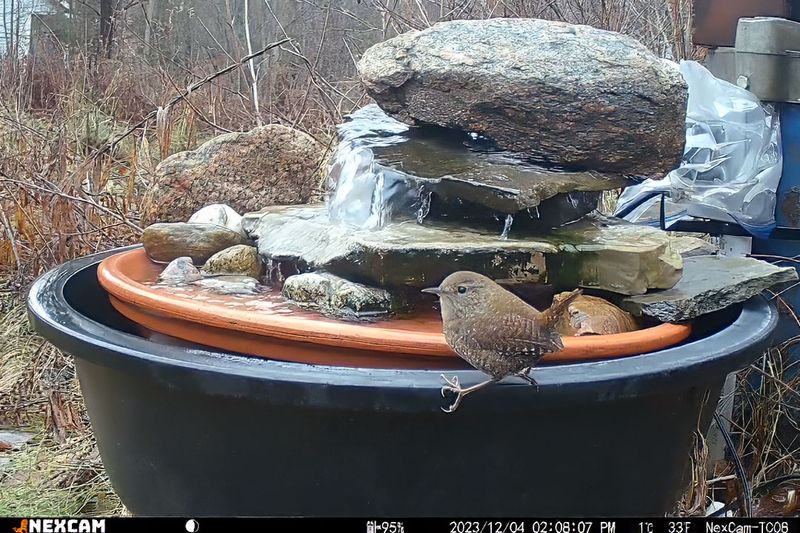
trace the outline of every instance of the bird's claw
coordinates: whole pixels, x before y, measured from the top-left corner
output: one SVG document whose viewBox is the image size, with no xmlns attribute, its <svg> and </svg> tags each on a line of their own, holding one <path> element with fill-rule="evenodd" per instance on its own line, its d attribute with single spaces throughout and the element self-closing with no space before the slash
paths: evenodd
<svg viewBox="0 0 800 533">
<path fill-rule="evenodd" d="M 443 385 L 440 392 L 443 398 L 450 392 L 456 394 L 456 400 L 447 408 L 442 407 L 442 410 L 447 413 L 451 413 L 457 409 L 460 404 L 463 397 L 463 390 L 461 386 L 457 375 L 450 379 L 448 379 L 444 374 L 440 375 L 447 385 Z"/>
<path fill-rule="evenodd" d="M 443 374 L 441 374 L 441 378 L 448 384 L 442 388 L 443 390 L 447 389 L 450 390 L 459 389 L 461 388 L 458 376 L 454 375 L 450 380 Z"/>
</svg>

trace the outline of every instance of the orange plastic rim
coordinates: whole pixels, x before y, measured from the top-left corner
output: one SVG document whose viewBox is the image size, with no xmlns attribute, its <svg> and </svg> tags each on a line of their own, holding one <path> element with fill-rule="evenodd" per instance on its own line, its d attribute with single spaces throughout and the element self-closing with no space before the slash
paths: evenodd
<svg viewBox="0 0 800 533">
<path fill-rule="evenodd" d="M 344 322 L 304 311 L 286 314 L 232 308 L 224 304 L 230 297 L 214 295 L 214 304 L 185 298 L 145 285 L 155 280 L 163 267 L 150 261 L 142 248 L 111 255 L 98 266 L 98 278 L 101 285 L 110 295 L 111 303 L 120 313 L 149 330 L 192 342 L 240 353 L 296 362 L 350 366 L 403 367 L 460 367 L 464 364 L 444 341 L 439 314 L 432 312 L 411 318 L 395 319 L 372 323 Z M 564 338 L 564 351 L 545 355 L 544 362 L 563 362 L 613 358 L 640 354 L 660 350 L 681 342 L 691 335 L 691 324 L 663 324 L 628 333 Z"/>
</svg>

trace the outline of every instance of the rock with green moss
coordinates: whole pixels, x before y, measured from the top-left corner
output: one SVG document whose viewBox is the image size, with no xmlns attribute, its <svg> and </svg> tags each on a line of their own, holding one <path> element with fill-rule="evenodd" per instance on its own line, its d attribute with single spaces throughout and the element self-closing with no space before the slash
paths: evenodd
<svg viewBox="0 0 800 533">
<path fill-rule="evenodd" d="M 241 275 L 259 279 L 264 273 L 264 265 L 258 253 L 257 247 L 246 245 L 235 245 L 216 253 L 208 259 L 202 269 L 203 275 Z"/>
<path fill-rule="evenodd" d="M 353 282 L 332 274 L 323 272 L 312 272 L 291 276 L 286 279 L 283 286 L 282 293 L 285 298 L 303 307 L 313 309 L 329 315 L 346 318 L 360 318 L 384 315 L 402 309 L 405 305 L 405 299 L 398 294 L 379 288 Z"/>
</svg>

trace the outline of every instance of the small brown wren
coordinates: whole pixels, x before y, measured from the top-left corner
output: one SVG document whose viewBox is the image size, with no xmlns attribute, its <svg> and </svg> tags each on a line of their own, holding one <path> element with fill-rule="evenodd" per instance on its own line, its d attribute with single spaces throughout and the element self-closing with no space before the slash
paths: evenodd
<svg viewBox="0 0 800 533">
<path fill-rule="evenodd" d="M 422 289 L 427 293 L 438 295 L 440 299 L 444 338 L 455 353 L 475 368 L 491 376 L 487 381 L 465 388 L 461 387 L 457 375 L 450 379 L 442 375 L 446 383 L 441 390 L 443 398 L 448 391 L 456 394 L 456 400 L 447 408 L 442 408 L 446 412 L 452 412 L 456 410 L 465 396 L 509 376 L 518 376 L 534 386 L 536 382 L 529 374 L 531 369 L 545 354 L 563 349 L 562 339 L 555 326 L 560 315 L 582 291 L 577 289 L 542 313 L 485 276 L 470 271 L 459 271 L 450 275 L 436 288 Z"/>
</svg>

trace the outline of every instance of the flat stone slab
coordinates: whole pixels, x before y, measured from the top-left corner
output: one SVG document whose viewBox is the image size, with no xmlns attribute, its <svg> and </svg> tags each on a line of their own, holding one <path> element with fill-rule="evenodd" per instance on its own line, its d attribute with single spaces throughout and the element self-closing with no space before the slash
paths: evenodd
<svg viewBox="0 0 800 533">
<path fill-rule="evenodd" d="M 259 252 L 268 264 L 288 263 L 287 271 L 302 272 L 324 270 L 354 281 L 381 287 L 408 286 L 419 288 L 435 285 L 456 270 L 473 270 L 505 284 L 547 282 L 563 288 L 592 287 L 624 294 L 644 294 L 648 289 L 672 287 L 681 276 L 682 260 L 672 247 L 675 240 L 664 231 L 596 216 L 566 226 L 544 236 L 520 236 L 512 234 L 507 239 L 496 233 L 481 232 L 453 224 L 404 222 L 390 225 L 378 230 L 359 229 L 331 222 L 324 206 L 277 206 L 243 216 L 243 229 L 256 242 Z"/>
<path fill-rule="evenodd" d="M 406 122 L 428 123 L 483 134 L 495 140 L 501 147 L 525 154 L 543 162 L 567 167 L 660 177 L 679 163 L 684 147 L 687 86 L 680 72 L 631 37 L 589 26 L 534 19 L 497 18 L 485 20 L 460 20 L 438 23 L 422 31 L 409 31 L 366 49 L 357 67 L 370 96 L 387 112 Z"/>
<path fill-rule="evenodd" d="M 622 176 L 591 171 L 569 171 L 543 167 L 526 160 L 518 154 L 498 149 L 487 139 L 461 131 L 432 127 L 410 127 L 386 115 L 378 106 L 371 104 L 353 113 L 338 128 L 339 141 L 329 176 L 332 188 L 328 204 L 333 219 L 364 227 L 381 225 L 391 219 L 425 218 L 431 203 L 440 203 L 434 209 L 450 215 L 473 214 L 476 208 L 496 212 L 503 215 L 528 210 L 532 225 L 554 227 L 577 219 L 597 208 L 598 193 L 590 195 L 594 202 L 587 205 L 579 201 L 583 194 L 625 187 L 630 182 Z M 570 201 L 548 201 L 558 196 L 571 196 Z M 548 209 L 549 203 L 554 203 L 556 208 Z"/>
<path fill-rule="evenodd" d="M 798 280 L 797 270 L 790 267 L 778 267 L 766 262 L 752 258 L 717 256 L 699 256 L 685 258 L 683 275 L 680 281 L 671 289 L 627 298 L 622 302 L 622 307 L 639 316 L 644 315 L 652 317 L 664 322 L 676 322 L 690 320 L 744 301 L 758 294 L 764 290 L 780 284 Z"/>
</svg>

